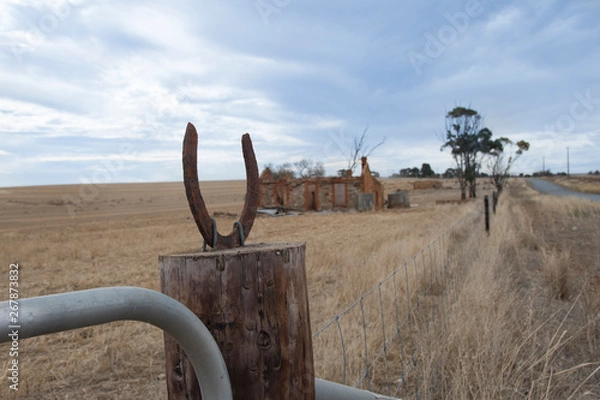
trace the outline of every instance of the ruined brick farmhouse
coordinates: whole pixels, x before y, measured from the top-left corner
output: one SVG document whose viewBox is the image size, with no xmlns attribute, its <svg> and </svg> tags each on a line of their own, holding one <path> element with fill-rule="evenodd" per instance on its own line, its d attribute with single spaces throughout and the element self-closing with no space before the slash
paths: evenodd
<svg viewBox="0 0 600 400">
<path fill-rule="evenodd" d="M 384 192 L 383 185 L 371 173 L 366 157 L 361 158 L 362 168 L 360 177 L 353 177 L 350 172 L 347 177 L 332 177 L 297 179 L 285 178 L 276 180 L 270 170 L 266 168 L 260 176 L 260 184 L 259 207 L 265 208 L 278 207 L 306 211 L 339 210 L 347 210 L 352 209 L 361 211 L 376 210 L 382 209 L 384 205 Z"/>
</svg>

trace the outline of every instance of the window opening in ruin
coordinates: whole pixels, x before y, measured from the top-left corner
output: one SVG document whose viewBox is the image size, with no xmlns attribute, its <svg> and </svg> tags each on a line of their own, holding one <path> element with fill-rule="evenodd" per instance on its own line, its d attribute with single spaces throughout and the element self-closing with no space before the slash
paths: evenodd
<svg viewBox="0 0 600 400">
<path fill-rule="evenodd" d="M 347 194 L 347 184 L 343 183 L 335 183 L 334 186 L 334 206 L 339 207 L 345 207 L 347 206 L 346 202 Z"/>
</svg>

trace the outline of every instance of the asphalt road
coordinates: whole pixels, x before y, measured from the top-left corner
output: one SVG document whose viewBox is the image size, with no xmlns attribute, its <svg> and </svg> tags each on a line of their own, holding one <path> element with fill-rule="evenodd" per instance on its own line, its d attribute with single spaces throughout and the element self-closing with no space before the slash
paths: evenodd
<svg viewBox="0 0 600 400">
<path fill-rule="evenodd" d="M 559 196 L 571 196 L 585 198 L 596 202 L 600 202 L 600 195 L 594 194 L 590 194 L 572 191 L 561 186 L 555 184 L 546 180 L 530 178 L 528 181 L 533 188 L 538 191 L 542 193 Z"/>
</svg>

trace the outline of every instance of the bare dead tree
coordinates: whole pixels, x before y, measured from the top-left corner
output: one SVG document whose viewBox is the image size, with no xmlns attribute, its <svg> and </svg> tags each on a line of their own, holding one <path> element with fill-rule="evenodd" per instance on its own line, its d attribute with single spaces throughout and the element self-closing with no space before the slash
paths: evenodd
<svg viewBox="0 0 600 400">
<path fill-rule="evenodd" d="M 529 150 L 531 143 L 521 140 L 515 143 L 504 137 L 498 139 L 502 143 L 502 147 L 490 153 L 491 157 L 488 161 L 488 168 L 491 180 L 499 193 L 502 192 L 508 178 L 510 169 L 515 162 L 524 152 Z"/>
<path fill-rule="evenodd" d="M 346 154 L 342 148 L 341 150 L 348 162 L 348 170 L 351 170 L 353 174 L 355 170 L 359 164 L 362 157 L 368 157 L 379 147 L 385 143 L 386 138 L 384 137 L 381 141 L 374 145 L 370 146 L 367 140 L 367 135 L 369 127 L 368 124 L 360 137 L 355 137 L 351 146 L 347 151 L 349 152 Z"/>
<path fill-rule="evenodd" d="M 294 163 L 294 167 L 296 168 L 297 173 L 300 178 L 319 178 L 325 176 L 325 170 L 322 162 L 316 162 L 311 159 L 303 159 Z"/>
</svg>

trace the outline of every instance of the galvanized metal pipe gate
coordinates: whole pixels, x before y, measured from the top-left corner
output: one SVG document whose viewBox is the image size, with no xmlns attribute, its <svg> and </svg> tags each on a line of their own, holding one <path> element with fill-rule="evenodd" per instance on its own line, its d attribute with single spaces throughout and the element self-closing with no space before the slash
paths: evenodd
<svg viewBox="0 0 600 400">
<path fill-rule="evenodd" d="M 155 326 L 169 333 L 179 342 L 194 366 L 204 399 L 233 399 L 228 372 L 219 348 L 209 331 L 198 317 L 184 305 L 164 294 L 146 289 L 134 287 L 109 287 L 23 299 L 19 299 L 19 319 L 18 334 L 19 340 L 54 333 L 117 321 L 129 320 L 145 322 Z M 328 381 L 316 378 L 316 400 L 372 400 L 392 398 Z M 0 302 L 0 343 L 10 342 L 12 329 L 9 315 L 10 307 L 8 301 Z"/>
</svg>

